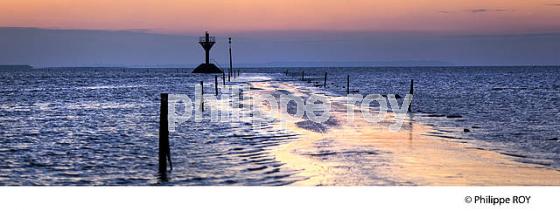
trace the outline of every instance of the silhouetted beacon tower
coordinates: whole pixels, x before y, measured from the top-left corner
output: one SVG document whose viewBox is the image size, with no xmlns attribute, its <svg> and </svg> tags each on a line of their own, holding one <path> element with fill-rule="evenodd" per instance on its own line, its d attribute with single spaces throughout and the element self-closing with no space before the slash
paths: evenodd
<svg viewBox="0 0 560 211">
<path fill-rule="evenodd" d="M 193 73 L 222 73 L 223 71 L 214 64 L 210 63 L 210 51 L 213 46 L 215 43 L 215 37 L 213 36 L 209 36 L 209 32 L 206 32 L 204 37 L 200 37 L 199 41 L 200 45 L 204 48 L 205 52 L 205 63 L 202 64 L 193 70 Z"/>
</svg>

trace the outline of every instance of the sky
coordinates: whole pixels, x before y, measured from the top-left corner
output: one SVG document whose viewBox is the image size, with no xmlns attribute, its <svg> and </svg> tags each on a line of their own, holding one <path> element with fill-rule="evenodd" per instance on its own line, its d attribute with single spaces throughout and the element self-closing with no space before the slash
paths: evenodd
<svg viewBox="0 0 560 211">
<path fill-rule="evenodd" d="M 558 53 L 550 43 L 560 41 L 560 0 L 195 0 L 0 0 L 0 25 L 1 29 L 0 43 L 16 48 L 11 41 L 15 39 L 24 47 L 41 50 L 36 46 L 29 46 L 31 41 L 12 36 L 23 28 L 34 28 L 36 31 L 22 30 L 26 33 L 38 33 L 42 36 L 28 35 L 33 42 L 56 42 L 48 38 L 73 35 L 75 40 L 86 39 L 88 33 L 95 32 L 100 42 L 107 43 L 102 37 L 127 40 L 126 36 L 154 36 L 171 43 L 176 39 L 188 39 L 208 31 L 220 37 L 231 36 L 244 42 L 237 49 L 248 54 L 241 54 L 240 62 L 245 63 L 342 62 L 431 61 L 460 65 L 519 64 L 557 64 L 560 58 L 548 54 Z M 57 58 L 46 59 L 42 62 L 23 58 L 0 59 L 0 63 L 13 62 L 27 62 L 39 65 L 56 65 L 118 64 L 128 65 L 149 63 L 149 55 L 135 61 L 130 54 L 125 61 L 98 59 L 97 63 L 88 58 L 87 50 L 109 52 L 111 45 L 101 44 L 106 49 L 96 49 L 90 45 L 80 47 L 78 41 L 66 48 L 83 50 L 83 58 L 77 58 L 72 62 Z M 186 42 L 185 51 L 193 51 L 193 55 L 185 54 L 180 57 L 173 55 L 178 60 L 160 61 L 154 60 L 153 65 L 197 63 L 199 58 L 195 52 L 200 47 Z M 149 48 L 149 40 L 140 39 L 137 43 L 129 43 Z M 331 55 L 323 51 L 344 52 L 346 55 Z M 308 44 L 317 41 L 322 45 Z M 288 56 L 284 54 L 295 54 L 299 57 Z M 170 52 L 180 53 L 180 48 Z M 3 48 L 4 54 L 11 49 Z M 132 33 L 118 33 L 123 31 Z"/>
<path fill-rule="evenodd" d="M 48 28 L 80 29 L 145 30 L 168 33 L 195 33 L 205 30 L 220 32 L 256 31 L 265 30 L 306 30 L 381 31 L 417 31 L 491 33 L 532 32 L 536 31 L 543 32 L 557 31 L 560 27 L 560 1 L 556 0 L 202 0 L 36 0 L 1 0 L 0 5 L 0 25 Z"/>
</svg>

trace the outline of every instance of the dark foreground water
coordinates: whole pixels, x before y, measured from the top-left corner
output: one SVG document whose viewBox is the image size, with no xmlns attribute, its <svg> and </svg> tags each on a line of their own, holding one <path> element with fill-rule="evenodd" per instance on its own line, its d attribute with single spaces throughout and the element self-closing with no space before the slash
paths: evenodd
<svg viewBox="0 0 560 211">
<path fill-rule="evenodd" d="M 23 71 L 0 70 L 0 185 L 151 185 L 156 184 L 177 185 L 285 185 L 303 179 L 297 176 L 297 171 L 286 169 L 268 153 L 267 149 L 291 140 L 296 134 L 274 130 L 266 125 L 258 130 L 252 130 L 249 123 L 241 121 L 229 123 L 191 122 L 171 134 L 172 154 L 175 168 L 168 181 L 159 180 L 157 172 L 157 150 L 159 111 L 159 94 L 163 92 L 193 95 L 195 83 L 204 79 L 207 90 L 213 91 L 213 76 L 195 75 L 186 69 L 133 69 L 64 68 Z M 560 67 L 444 67 L 439 68 L 288 68 L 242 69 L 249 76 L 263 76 L 285 80 L 297 78 L 283 75 L 286 70 L 295 74 L 305 70 L 310 86 L 322 84 L 324 72 L 328 72 L 328 89 L 333 93 L 344 94 L 347 74 L 351 79 L 351 90 L 364 94 L 376 93 L 383 94 L 391 93 L 403 95 L 408 92 L 410 79 L 415 79 L 414 119 L 435 126 L 439 131 L 427 135 L 439 136 L 459 141 L 472 141 L 479 146 L 515 156 L 520 161 L 560 168 Z"/>
</svg>

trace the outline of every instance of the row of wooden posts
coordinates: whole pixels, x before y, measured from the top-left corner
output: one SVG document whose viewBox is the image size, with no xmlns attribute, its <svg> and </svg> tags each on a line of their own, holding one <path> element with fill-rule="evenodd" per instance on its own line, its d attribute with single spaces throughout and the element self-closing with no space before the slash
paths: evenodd
<svg viewBox="0 0 560 211">
<path fill-rule="evenodd" d="M 168 93 L 162 93 L 160 99 L 161 97 L 160 108 L 160 118 L 159 141 L 159 172 L 161 176 L 166 177 L 167 173 L 167 169 L 168 163 L 171 170 L 173 169 L 172 165 L 169 141 L 168 114 Z M 215 95 L 218 96 L 219 95 L 218 82 L 218 77 L 219 76 L 215 75 L 214 85 L 215 89 Z M 350 95 L 350 75 L 347 75 L 346 86 L 346 93 Z M 414 95 L 414 80 L 411 80 L 409 94 Z M 328 74 L 326 71 L 324 74 L 324 81 L 323 85 L 326 89 L 327 85 L 327 80 Z M 205 95 L 204 94 L 204 81 L 200 81 L 201 89 L 201 96 Z M 204 113 L 204 101 L 201 97 L 201 109 Z M 305 79 L 305 73 L 303 70 L 301 73 L 301 80 L 304 81 Z M 224 88 L 225 86 L 225 71 L 222 78 Z M 410 113 L 412 110 L 412 103 L 408 109 Z M 230 81 L 231 71 L 228 75 L 228 81 Z M 286 70 L 286 76 L 290 73 Z M 236 75 L 239 76 L 239 70 Z M 235 75 L 235 72 L 232 73 Z"/>
<path fill-rule="evenodd" d="M 204 94 L 204 81 L 200 81 L 201 91 L 201 110 L 204 111 L 204 102 L 203 98 Z M 215 75 L 214 85 L 215 89 L 215 96 L 218 96 L 219 94 L 218 81 L 218 77 L 219 76 Z M 225 88 L 225 77 L 221 77 L 223 78 L 223 85 Z M 239 75 L 239 70 L 237 73 L 238 77 Z M 228 82 L 229 80 L 229 75 L 228 77 Z M 232 74 L 235 75 L 235 73 Z"/>
<path fill-rule="evenodd" d="M 232 82 L 231 81 L 232 76 L 234 79 L 237 75 L 238 78 L 240 75 L 240 71 L 238 68 L 237 71 L 234 69 L 230 68 L 230 70 L 228 72 L 227 78 L 228 82 Z M 225 71 L 222 71 L 223 75 L 222 76 L 223 81 L 223 85 L 225 85 L 226 79 Z"/>
<path fill-rule="evenodd" d="M 350 94 L 350 75 L 347 75 L 346 82 L 346 93 L 349 94 Z M 326 71 L 324 74 L 324 80 L 323 87 L 326 88 L 327 86 L 327 80 L 328 74 Z M 414 80 L 411 80 L 409 94 L 413 95 L 413 86 Z M 301 81 L 305 81 L 305 73 L 303 70 L 301 73 Z M 289 71 L 287 70 L 286 69 L 285 75 L 287 76 L 289 75 Z M 410 108 L 409 106 L 409 111 L 411 111 Z"/>
</svg>

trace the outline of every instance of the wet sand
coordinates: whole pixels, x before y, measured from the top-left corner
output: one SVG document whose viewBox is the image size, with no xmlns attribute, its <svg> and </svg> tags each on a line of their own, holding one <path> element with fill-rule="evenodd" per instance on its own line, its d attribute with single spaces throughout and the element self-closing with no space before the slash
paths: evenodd
<svg viewBox="0 0 560 211">
<path fill-rule="evenodd" d="M 327 185 L 359 186 L 364 185 L 470 185 L 482 186 L 505 185 L 509 186 L 526 185 L 560 185 L 560 171 L 542 166 L 514 161 L 513 157 L 476 147 L 472 144 L 445 138 L 426 135 L 435 129 L 414 120 L 414 114 L 408 115 L 401 130 L 394 132 L 387 129 L 392 122 L 388 121 L 372 124 L 361 118 L 361 110 L 356 107 L 356 118 L 352 121 L 347 121 L 345 98 L 329 96 L 332 100 L 331 119 L 335 124 L 322 125 L 327 129 L 318 130 L 301 126 L 305 119 L 299 119 L 289 115 L 277 113 L 271 114 L 274 118 L 287 118 L 285 128 L 278 123 L 275 127 L 286 129 L 299 135 L 295 140 L 271 149 L 272 153 L 278 161 L 285 163 L 285 167 L 298 171 L 299 176 L 306 178 L 293 184 L 306 186 Z M 305 96 L 313 92 L 309 87 L 301 86 L 294 83 L 273 81 L 274 82 L 254 82 L 250 84 L 254 89 L 250 96 L 257 98 L 262 94 L 270 94 L 280 90 L 299 96 Z M 387 119 L 393 119 L 390 112 Z"/>
</svg>

